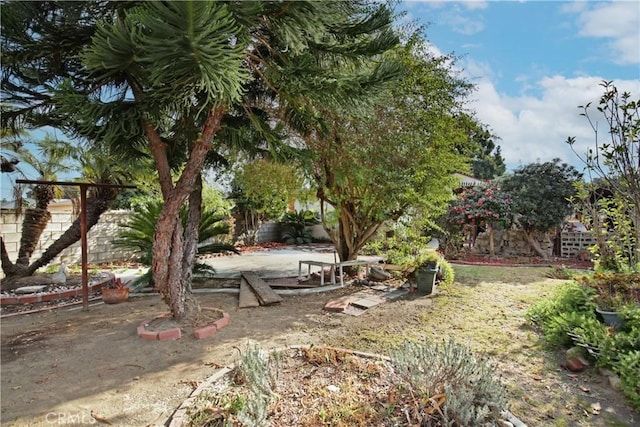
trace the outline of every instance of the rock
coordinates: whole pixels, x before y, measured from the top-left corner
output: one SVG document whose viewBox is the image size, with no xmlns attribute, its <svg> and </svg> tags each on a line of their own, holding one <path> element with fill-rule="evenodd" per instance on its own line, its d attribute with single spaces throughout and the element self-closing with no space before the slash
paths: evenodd
<svg viewBox="0 0 640 427">
<path fill-rule="evenodd" d="M 567 359 L 575 359 L 579 360 L 581 364 L 586 367 L 591 365 L 587 357 L 587 352 L 585 348 L 580 346 L 575 346 L 570 348 L 566 351 L 566 355 Z"/>
<path fill-rule="evenodd" d="M 383 281 L 391 278 L 392 276 L 391 274 L 378 267 L 372 266 L 370 269 L 369 276 L 372 280 Z"/>
<path fill-rule="evenodd" d="M 47 285 L 34 285 L 30 286 L 26 286 L 20 287 L 14 290 L 14 293 L 19 294 L 28 294 L 40 292 L 43 292 L 46 287 L 47 289 Z"/>
<path fill-rule="evenodd" d="M 573 372 L 580 372 L 584 370 L 586 366 L 581 362 L 580 358 L 572 358 L 567 360 L 565 364 L 566 369 Z"/>
<path fill-rule="evenodd" d="M 620 390 L 621 388 L 621 380 L 618 375 L 612 373 L 608 375 L 608 379 L 610 384 L 612 388 L 616 390 Z"/>
</svg>

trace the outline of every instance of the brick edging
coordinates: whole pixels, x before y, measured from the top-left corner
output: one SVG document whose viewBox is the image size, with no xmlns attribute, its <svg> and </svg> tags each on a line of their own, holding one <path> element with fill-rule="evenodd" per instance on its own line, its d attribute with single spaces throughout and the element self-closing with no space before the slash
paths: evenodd
<svg viewBox="0 0 640 427">
<path fill-rule="evenodd" d="M 137 327 L 137 334 L 141 339 L 153 341 L 172 340 L 176 340 L 182 338 L 182 330 L 178 327 L 154 332 L 146 330 L 146 326 L 153 320 L 166 317 L 168 315 L 164 314 L 142 322 Z M 221 329 L 229 324 L 230 318 L 229 314 L 218 309 L 209 307 L 203 307 L 202 310 L 220 311 L 223 317 L 209 325 L 197 329 L 193 332 L 193 336 L 198 340 L 206 338 L 216 334 L 219 329 Z"/>
<path fill-rule="evenodd" d="M 70 298 L 82 296 L 83 292 L 82 287 L 62 291 L 16 296 L 0 296 L 0 305 L 7 305 L 30 304 L 51 301 L 58 299 Z M 94 284 L 88 284 L 88 292 L 96 292 L 116 278 L 114 274 L 109 272 L 104 272 L 108 276 Z"/>
</svg>

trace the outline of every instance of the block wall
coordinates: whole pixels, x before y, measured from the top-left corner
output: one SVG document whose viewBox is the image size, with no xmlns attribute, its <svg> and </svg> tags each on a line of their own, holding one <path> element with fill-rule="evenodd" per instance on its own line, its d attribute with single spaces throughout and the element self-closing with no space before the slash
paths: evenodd
<svg viewBox="0 0 640 427">
<path fill-rule="evenodd" d="M 561 257 L 576 258 L 580 256 L 580 254 L 585 252 L 591 246 L 596 245 L 596 239 L 591 232 L 561 232 Z"/>
<path fill-rule="evenodd" d="M 118 261 L 133 260 L 133 253 L 114 248 L 113 241 L 118 231 L 118 223 L 127 221 L 130 213 L 124 210 L 110 211 L 104 213 L 97 224 L 87 234 L 88 250 L 88 263 L 102 263 Z M 16 217 L 14 210 L 1 210 L 0 215 L 1 234 L 11 261 L 15 261 L 19 247 L 21 235 L 23 216 Z M 74 221 L 76 215 L 70 212 L 53 212 L 51 220 L 42 235 L 31 260 L 36 260 L 48 246 L 64 233 Z M 81 259 L 81 245 L 79 241 L 63 251 L 52 263 L 66 262 L 70 264 L 79 263 Z"/>
</svg>

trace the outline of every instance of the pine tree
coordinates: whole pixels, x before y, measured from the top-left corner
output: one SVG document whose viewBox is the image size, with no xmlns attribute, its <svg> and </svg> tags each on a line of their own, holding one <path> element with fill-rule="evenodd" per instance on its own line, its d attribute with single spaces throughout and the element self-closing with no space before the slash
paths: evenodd
<svg viewBox="0 0 640 427">
<path fill-rule="evenodd" d="M 84 13 L 77 13 L 83 6 L 43 2 L 51 11 L 44 20 L 54 34 L 55 20 L 73 26 L 72 18 L 77 19 L 77 35 L 70 38 L 72 46 L 65 51 L 60 40 L 53 50 L 64 58 L 47 69 L 47 76 L 30 86 L 36 90 L 45 86 L 46 99 L 38 105 L 38 96 L 24 96 L 25 111 L 15 108 L 7 119 L 37 121 L 39 111 L 47 110 L 49 120 L 55 121 L 70 134 L 124 150 L 147 151 L 154 159 L 164 203 L 157 225 L 153 248 L 153 274 L 155 283 L 176 320 L 184 319 L 198 310 L 197 304 L 190 294 L 191 268 L 195 258 L 199 218 L 201 214 L 201 173 L 208 157 L 241 138 L 234 130 L 238 122 L 251 123 L 263 147 L 279 141 L 268 120 L 278 119 L 288 123 L 299 121 L 303 106 L 311 101 L 329 106 L 350 103 L 354 105 L 395 71 L 376 57 L 397 43 L 397 38 L 391 28 L 391 13 L 385 5 L 372 5 L 366 2 L 323 1 L 259 2 L 212 2 L 185 1 L 136 3 L 105 2 L 85 7 Z M 21 67 L 26 60 L 17 54 L 7 69 L 6 79 L 29 79 Z M 180 209 L 186 202 L 188 206 L 188 219 L 184 229 L 179 218 Z M 45 37 L 31 40 L 44 51 Z M 20 28 L 19 20 L 11 19 L 11 25 Z M 174 170 L 181 170 L 178 179 L 173 178 Z M 73 28 L 62 36 L 74 35 Z"/>
</svg>

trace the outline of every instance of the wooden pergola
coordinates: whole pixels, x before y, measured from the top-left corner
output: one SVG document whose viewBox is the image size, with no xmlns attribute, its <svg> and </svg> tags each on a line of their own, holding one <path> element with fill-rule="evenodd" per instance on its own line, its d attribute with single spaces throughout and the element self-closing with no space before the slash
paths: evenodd
<svg viewBox="0 0 640 427">
<path fill-rule="evenodd" d="M 37 184 L 46 185 L 69 186 L 77 186 L 80 190 L 80 206 L 81 250 L 81 257 L 82 273 L 81 277 L 82 283 L 82 292 L 83 310 L 88 311 L 88 297 L 89 293 L 88 286 L 88 256 L 87 233 L 86 200 L 87 189 L 90 187 L 117 188 L 137 188 L 132 185 L 107 184 L 78 182 L 50 181 L 44 180 L 26 180 L 18 179 L 15 183 L 22 184 Z"/>
</svg>

